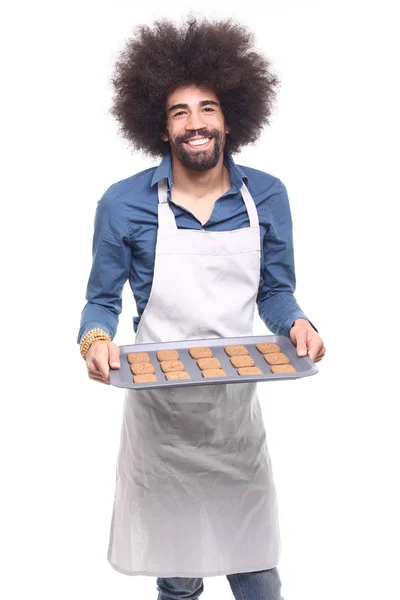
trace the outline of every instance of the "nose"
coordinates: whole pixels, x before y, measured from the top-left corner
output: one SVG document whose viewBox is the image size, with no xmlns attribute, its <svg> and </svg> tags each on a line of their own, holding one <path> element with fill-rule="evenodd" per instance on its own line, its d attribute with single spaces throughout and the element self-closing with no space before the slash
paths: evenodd
<svg viewBox="0 0 400 600">
<path fill-rule="evenodd" d="M 196 110 L 192 110 L 194 111 L 191 111 L 188 117 L 186 122 L 186 126 L 185 126 L 187 130 L 195 131 L 200 130 L 206 127 L 206 122 L 203 115 L 202 115 L 201 111 Z"/>
</svg>

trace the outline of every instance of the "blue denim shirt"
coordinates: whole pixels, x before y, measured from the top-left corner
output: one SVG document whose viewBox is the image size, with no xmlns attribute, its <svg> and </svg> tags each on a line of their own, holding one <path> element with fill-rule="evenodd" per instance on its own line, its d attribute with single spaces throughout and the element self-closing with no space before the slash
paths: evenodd
<svg viewBox="0 0 400 600">
<path fill-rule="evenodd" d="M 96 327 L 104 329 L 114 338 L 117 328 L 119 315 L 122 309 L 122 289 L 128 280 L 136 302 L 138 315 L 132 320 L 135 333 L 150 295 L 153 277 L 158 219 L 158 201 L 157 182 L 163 178 L 168 177 L 169 199 L 179 229 L 204 229 L 208 231 L 222 231 L 233 230 L 249 226 L 247 211 L 240 192 L 243 180 L 247 186 L 256 204 L 259 218 L 261 243 L 261 266 L 257 304 L 260 317 L 272 333 L 288 336 L 294 320 L 300 317 L 308 319 L 295 300 L 295 275 L 291 216 L 287 190 L 279 179 L 267 173 L 247 167 L 236 165 L 231 155 L 226 155 L 224 161 L 230 173 L 232 188 L 217 200 L 208 222 L 204 226 L 190 211 L 170 201 L 170 191 L 173 184 L 171 155 L 167 154 L 158 167 L 148 169 L 111 185 L 105 192 L 98 203 L 95 217 L 92 253 L 93 260 L 86 293 L 87 302 L 83 309 L 78 337 L 78 344 L 87 331 Z"/>
</svg>

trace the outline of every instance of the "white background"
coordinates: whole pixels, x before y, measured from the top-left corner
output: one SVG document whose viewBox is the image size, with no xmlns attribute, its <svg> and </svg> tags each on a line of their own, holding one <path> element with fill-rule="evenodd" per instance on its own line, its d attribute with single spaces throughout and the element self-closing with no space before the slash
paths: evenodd
<svg viewBox="0 0 400 600">
<path fill-rule="evenodd" d="M 1 415 L 1 595 L 8 600 L 36 597 L 46 600 L 154 599 L 157 595 L 154 577 L 128 577 L 114 571 L 106 561 L 123 398 L 121 390 L 89 381 L 76 341 L 90 265 L 94 213 L 98 199 L 112 183 L 158 163 L 133 152 L 117 134 L 117 126 L 108 113 L 112 94 L 109 80 L 115 60 L 133 26 L 167 16 L 178 20 L 192 8 L 210 17 L 234 16 L 255 31 L 258 49 L 266 53 L 282 82 L 272 123 L 256 145 L 235 156 L 237 163 L 264 170 L 280 178 L 287 185 L 293 218 L 298 303 L 318 328 L 328 350 L 316 376 L 297 381 L 260 384 L 259 390 L 279 498 L 282 544 L 281 575 L 284 600 L 368 600 L 399 597 L 399 444 L 397 411 L 399 358 L 397 352 L 399 326 L 398 295 L 399 110 L 397 26 L 390 2 L 247 1 L 236 7 L 224 0 L 214 10 L 196 3 L 112 1 L 37 2 L 4 5 L 1 28 L 2 92 L 1 128 L 2 156 L 3 364 Z M 124 308 L 115 342 L 132 343 L 132 317 L 137 313 L 128 285 L 124 291 Z M 226 577 L 205 578 L 204 600 L 233 598 Z M 269 333 L 258 320 L 256 334 Z"/>
</svg>

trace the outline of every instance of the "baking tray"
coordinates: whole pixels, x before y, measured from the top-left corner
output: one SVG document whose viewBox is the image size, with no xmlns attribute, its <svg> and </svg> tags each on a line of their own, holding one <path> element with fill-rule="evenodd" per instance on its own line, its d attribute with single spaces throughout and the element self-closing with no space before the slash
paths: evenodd
<svg viewBox="0 0 400 600">
<path fill-rule="evenodd" d="M 140 390 L 216 384 L 256 382 L 296 379 L 316 374 L 319 370 L 315 363 L 308 356 L 302 357 L 297 356 L 296 348 L 288 337 L 277 335 L 202 339 L 158 343 L 135 344 L 120 346 L 120 369 L 110 369 L 110 383 L 115 386 L 125 388 Z M 192 377 L 188 380 L 167 381 L 155 353 L 159 350 L 170 350 L 172 349 L 179 351 L 179 358 L 183 363 L 186 371 Z M 292 366 L 297 370 L 293 373 L 272 373 L 270 366 L 256 347 L 256 343 L 273 342 L 279 345 L 283 353 L 287 355 Z M 212 351 L 214 357 L 220 360 L 222 369 L 226 372 L 226 377 L 204 378 L 198 365 L 188 352 L 189 348 L 200 347 L 209 347 Z M 154 367 L 158 382 L 134 383 L 132 373 L 126 356 L 133 352 L 147 352 Z M 263 374 L 241 376 L 231 362 L 224 349 L 225 346 L 238 344 L 245 345 L 256 366 L 262 370 Z"/>
</svg>

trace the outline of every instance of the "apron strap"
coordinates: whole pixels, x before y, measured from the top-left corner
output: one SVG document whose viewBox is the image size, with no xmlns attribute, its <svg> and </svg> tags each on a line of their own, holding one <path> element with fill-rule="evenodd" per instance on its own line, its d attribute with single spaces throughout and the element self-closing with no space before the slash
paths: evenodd
<svg viewBox="0 0 400 600">
<path fill-rule="evenodd" d="M 168 202 L 168 194 L 167 179 L 163 179 L 158 182 L 158 197 L 159 201 L 158 206 L 158 228 L 173 228 L 177 229 L 176 221 L 175 216 Z"/>
<path fill-rule="evenodd" d="M 248 189 L 244 183 L 243 184 L 241 190 L 242 197 L 245 203 L 248 214 L 251 227 L 259 227 L 259 221 L 257 209 L 254 201 Z"/>
<path fill-rule="evenodd" d="M 159 201 L 158 208 L 158 216 L 159 228 L 177 228 L 175 217 L 173 212 L 168 202 L 168 194 L 167 179 L 163 179 L 158 182 L 158 197 Z M 250 223 L 250 227 L 259 227 L 259 222 L 257 209 L 253 199 L 244 182 L 241 189 L 242 196 L 245 203 L 249 218 Z"/>
</svg>

